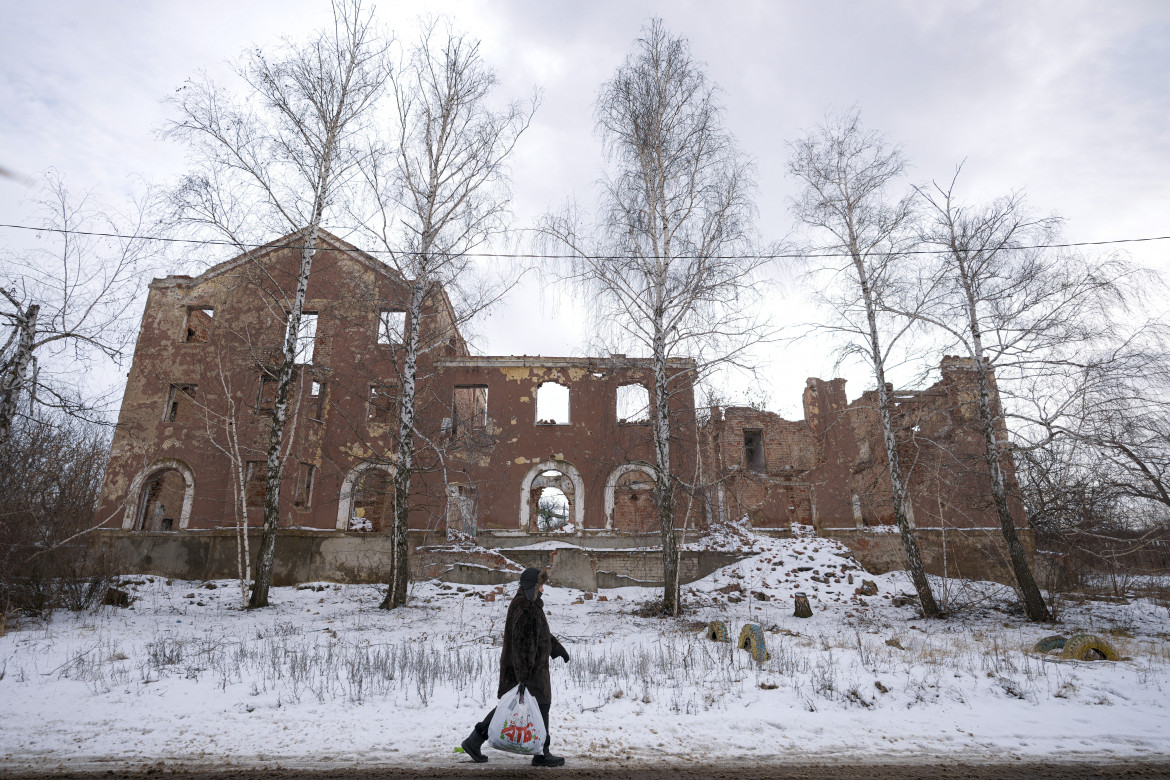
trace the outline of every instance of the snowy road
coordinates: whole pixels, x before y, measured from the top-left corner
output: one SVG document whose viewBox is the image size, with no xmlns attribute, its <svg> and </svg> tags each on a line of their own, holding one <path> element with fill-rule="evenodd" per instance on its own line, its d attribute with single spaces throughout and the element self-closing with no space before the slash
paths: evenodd
<svg viewBox="0 0 1170 780">
<path fill-rule="evenodd" d="M 994 583 L 936 582 L 955 614 L 946 621 L 923 621 L 902 595 L 909 586 L 901 573 L 869 575 L 834 541 L 812 538 L 776 540 L 750 537 L 738 542 L 755 554 L 686 587 L 687 615 L 675 621 L 643 616 L 654 591 L 628 587 L 593 594 L 553 587 L 546 595 L 546 612 L 573 660 L 554 664 L 553 750 L 570 762 L 555 773 L 572 777 L 882 778 L 1143 777 L 1170 777 L 1170 637 L 1166 633 L 1167 605 L 1147 597 L 1063 603 L 1057 625 L 1032 625 L 1011 610 L 1010 594 Z M 406 609 L 382 612 L 380 587 L 321 583 L 275 589 L 269 610 L 242 611 L 240 590 L 232 582 L 187 582 L 125 577 L 133 605 L 26 622 L 0 637 L 0 778 L 26 776 L 117 777 L 119 772 L 216 778 L 501 777 L 541 773 L 519 757 L 493 753 L 487 766 L 474 765 L 452 751 L 495 701 L 501 626 L 513 588 L 416 582 Z M 1054 633 L 1101 633 L 1117 646 L 1117 662 L 1081 661 L 1033 651 L 1038 639 Z M 708 640 L 708 620 L 725 621 L 733 638 L 750 625 L 765 638 L 768 656 L 760 661 L 732 644 Z M 792 594 L 808 593 L 815 617 L 793 617 Z"/>
<path fill-rule="evenodd" d="M 723 763 L 718 766 L 693 765 L 662 770 L 648 770 L 622 766 L 605 767 L 596 765 L 583 769 L 567 767 L 547 772 L 520 764 L 442 768 L 431 771 L 414 768 L 343 769 L 324 771 L 307 771 L 274 767 L 220 772 L 176 773 L 162 764 L 137 766 L 127 771 L 103 769 L 77 771 L 64 769 L 45 774 L 10 774 L 0 767 L 0 778 L 7 780 L 111 780 L 165 776 L 177 780 L 460 780 L 471 777 L 499 778 L 549 776 L 579 780 L 594 778 L 617 780 L 934 780 L 1078 780 L 1084 778 L 1170 778 L 1170 763 L 1156 763 L 1121 761 L 1110 763 L 1030 763 L 1018 762 L 997 764 L 917 763 L 912 764 L 840 765 L 813 764 L 766 766 L 755 763 Z"/>
</svg>

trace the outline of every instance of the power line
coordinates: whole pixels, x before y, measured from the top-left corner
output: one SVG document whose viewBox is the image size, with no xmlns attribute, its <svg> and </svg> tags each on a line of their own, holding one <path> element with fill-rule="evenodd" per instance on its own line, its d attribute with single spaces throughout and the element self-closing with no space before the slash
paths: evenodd
<svg viewBox="0 0 1170 780">
<path fill-rule="evenodd" d="M 205 246 L 221 246 L 247 251 L 263 248 L 305 250 L 305 246 L 290 244 L 243 244 L 227 240 L 205 239 L 191 239 L 157 236 L 130 235 L 113 232 L 89 231 L 0 223 L 0 228 L 4 228 L 71 235 L 138 240 Z M 467 252 L 459 255 L 465 257 L 480 258 L 547 260 L 570 259 L 620 259 L 634 257 L 630 255 L 604 255 L 558 254 L 492 252 Z M 1073 242 L 1003 247 L 1002 250 L 1056 249 L 1137 243 L 1170 240 L 1170 235 L 1093 241 Z M 838 252 L 789 252 L 785 253 L 770 253 L 709 256 L 703 259 L 735 260 L 740 259 L 764 260 L 814 258 L 845 258 L 851 255 Z M 419 255 L 424 253 L 410 250 L 359 250 L 370 255 Z M 948 249 L 912 249 L 897 252 L 908 255 L 931 255 L 948 253 Z M 680 256 L 676 259 L 690 259 L 694 256 Z"/>
</svg>

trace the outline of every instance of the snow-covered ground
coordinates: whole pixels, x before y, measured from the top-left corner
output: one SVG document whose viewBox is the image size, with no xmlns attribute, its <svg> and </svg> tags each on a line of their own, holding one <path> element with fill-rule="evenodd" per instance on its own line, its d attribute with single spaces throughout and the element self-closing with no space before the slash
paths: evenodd
<svg viewBox="0 0 1170 780">
<path fill-rule="evenodd" d="M 772 541 L 740 532 L 707 542 L 728 549 L 750 549 L 755 554 L 685 588 L 690 611 L 679 621 L 640 616 L 657 592 L 629 587 L 591 595 L 552 587 L 545 596 L 549 622 L 572 654 L 571 664 L 553 661 L 553 749 L 575 764 L 896 760 L 953 758 L 969 760 L 1157 758 L 1169 757 L 1167 607 L 1146 601 L 1065 605 L 1058 626 L 1034 626 L 1006 610 L 1010 595 L 994 584 L 935 580 L 936 594 L 960 610 L 947 621 L 923 621 L 898 595 L 912 593 L 904 574 L 868 575 L 833 541 L 809 537 Z M 301 766 L 456 765 L 469 759 L 452 751 L 494 702 L 503 618 L 515 586 L 502 588 L 416 583 L 407 609 L 381 612 L 379 587 L 327 584 L 273 589 L 271 609 L 242 611 L 236 582 L 185 582 L 138 576 L 125 585 L 136 599 L 132 607 L 81 614 L 58 613 L 47 623 L 27 622 L 0 639 L 0 765 L 7 769 L 103 766 Z M 1083 662 L 1036 654 L 1030 648 L 1044 635 L 1090 630 L 1108 637 L 1128 660 Z M 759 665 L 733 643 L 745 622 L 761 624 L 771 657 Z M 733 644 L 708 641 L 707 620 L 726 620 Z M 797 590 L 808 593 L 815 617 L 794 618 L 792 597 Z M 526 758 L 488 751 L 494 766 L 525 763 Z M 876 584 L 877 596 L 857 596 L 864 579 Z"/>
</svg>

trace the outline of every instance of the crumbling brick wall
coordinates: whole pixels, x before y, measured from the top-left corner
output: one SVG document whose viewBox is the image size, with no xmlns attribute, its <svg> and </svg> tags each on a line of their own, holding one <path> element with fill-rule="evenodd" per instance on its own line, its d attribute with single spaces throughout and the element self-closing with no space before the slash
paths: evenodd
<svg viewBox="0 0 1170 780">
<path fill-rule="evenodd" d="M 141 528 L 151 482 L 161 475 L 181 479 L 185 487 L 181 518 L 173 530 L 235 526 L 238 509 L 233 483 L 236 467 L 245 474 L 249 524 L 259 525 L 271 405 L 286 327 L 285 291 L 294 289 L 300 255 L 298 234 L 215 266 L 198 277 L 172 276 L 151 283 L 96 516 L 108 526 Z M 280 511 L 282 526 L 329 529 L 347 525 L 340 504 L 360 493 L 362 468 L 392 469 L 396 429 L 395 394 L 401 345 L 379 337 L 381 311 L 405 309 L 403 287 L 389 267 L 324 232 L 310 279 L 304 311 L 315 315 L 316 329 L 297 368 L 290 396 L 287 456 Z M 447 352 L 467 354 L 443 295 L 430 301 L 421 328 L 451 334 Z"/>
<path fill-rule="evenodd" d="M 850 404 L 845 396 L 845 380 L 808 379 L 804 395 L 805 420 L 787 421 L 772 413 L 741 407 L 712 410 L 704 431 L 704 459 L 711 464 L 717 492 L 723 496 L 723 511 L 730 517 L 746 516 L 757 527 L 781 527 L 793 522 L 815 525 L 819 530 L 888 526 L 895 521 L 876 391 L 868 391 Z M 978 426 L 974 367 L 969 359 L 947 356 L 941 363 L 941 380 L 923 391 L 894 393 L 894 421 L 901 463 L 908 482 L 913 524 L 926 528 L 990 528 L 999 526 L 991 502 L 982 435 Z M 1026 525 L 1011 457 L 1003 458 L 1016 526 Z M 760 443 L 754 451 L 751 432 L 759 432 Z"/>
<path fill-rule="evenodd" d="M 534 505 L 544 472 L 558 471 L 572 488 L 570 518 L 574 529 L 586 532 L 634 533 L 657 529 L 657 515 L 648 485 L 652 480 L 654 456 L 649 422 L 621 422 L 616 405 L 618 387 L 633 384 L 648 386 L 654 380 L 650 361 L 617 356 L 606 358 L 577 358 L 501 356 L 440 358 L 435 388 L 451 394 L 447 407 L 436 403 L 433 413 L 448 415 L 446 420 L 428 423 L 440 431 L 440 441 L 449 444 L 448 481 L 475 493 L 477 509 L 476 528 L 533 532 Z M 671 397 L 672 449 L 677 474 L 690 474 L 695 469 L 695 422 L 691 389 L 686 386 Z M 485 389 L 486 419 L 478 430 L 461 431 L 453 412 L 455 392 L 468 386 Z M 569 420 L 555 423 L 538 418 L 537 407 L 542 386 L 553 383 L 569 390 Z M 677 523 L 695 528 L 702 523 L 698 502 L 681 491 L 676 498 Z M 692 367 L 689 360 L 668 363 L 668 375 L 684 374 Z"/>
<path fill-rule="evenodd" d="M 573 528 L 589 533 L 634 533 L 657 528 L 656 510 L 645 486 L 654 472 L 648 409 L 620 420 L 616 395 L 623 386 L 644 387 L 646 398 L 654 377 L 649 360 L 628 358 L 469 357 L 445 291 L 439 288 L 428 296 L 420 325 L 425 341 L 437 346 L 420 354 L 416 421 L 418 470 L 411 480 L 411 527 L 442 531 L 453 519 L 458 530 L 495 529 L 529 533 L 537 471 L 561 467 L 564 479 L 542 481 L 564 487 L 574 503 Z M 106 525 L 128 529 L 191 530 L 235 526 L 240 512 L 233 481 L 242 474 L 249 525 L 261 524 L 268 431 L 290 300 L 300 259 L 300 237 L 296 234 L 210 268 L 199 277 L 171 276 L 151 283 L 97 514 Z M 291 393 L 279 523 L 284 527 L 385 532 L 394 510 L 392 487 L 397 448 L 401 342 L 407 287 L 386 264 L 323 232 L 303 308 L 316 330 L 305 338 Z M 692 361 L 670 361 L 673 464 L 677 473 L 694 482 L 696 429 L 690 380 Z M 539 420 L 535 410 L 541 383 L 558 383 L 569 392 L 570 419 L 559 425 Z M 698 502 L 679 490 L 676 521 L 694 528 L 703 524 Z"/>
</svg>

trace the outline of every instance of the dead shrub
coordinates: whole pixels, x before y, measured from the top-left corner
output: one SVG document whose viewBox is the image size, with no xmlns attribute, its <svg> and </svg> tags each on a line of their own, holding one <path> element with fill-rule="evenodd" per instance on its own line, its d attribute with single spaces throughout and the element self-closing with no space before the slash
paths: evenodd
<svg viewBox="0 0 1170 780">
<path fill-rule="evenodd" d="M 56 609 L 83 610 L 100 603 L 113 580 L 118 564 L 86 531 L 95 525 L 94 510 L 100 489 L 109 442 L 105 431 L 93 425 L 66 418 L 26 419 L 14 425 L 10 439 L 0 451 L 0 604 L 6 605 L 5 616 L 46 617 Z"/>
</svg>

